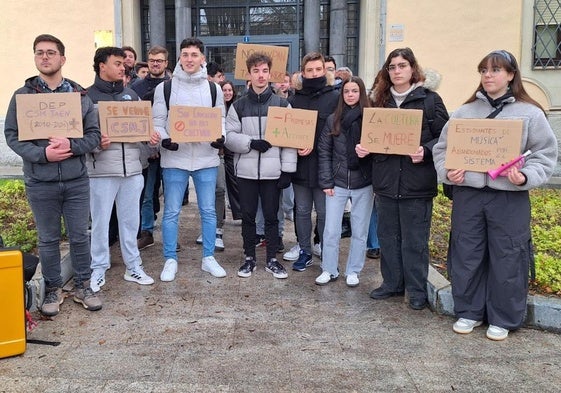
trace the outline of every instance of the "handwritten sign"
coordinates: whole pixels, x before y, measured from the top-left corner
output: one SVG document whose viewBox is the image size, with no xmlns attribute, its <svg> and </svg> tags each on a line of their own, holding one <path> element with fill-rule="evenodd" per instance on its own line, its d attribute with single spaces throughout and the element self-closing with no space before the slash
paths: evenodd
<svg viewBox="0 0 561 393">
<path fill-rule="evenodd" d="M 16 95 L 17 116 L 18 130 L 18 140 L 23 141 L 27 140 L 46 139 L 52 136 L 56 137 L 79 138 L 83 138 L 83 129 L 80 93 L 58 93 L 20 94 Z"/>
<path fill-rule="evenodd" d="M 451 119 L 448 126 L 445 168 L 450 169 L 463 169 L 476 172 L 487 172 L 515 158 L 520 155 L 523 121 L 519 120 L 487 119 Z"/>
<path fill-rule="evenodd" d="M 169 119 L 169 124 L 170 136 L 173 142 L 210 142 L 222 137 L 222 112 L 220 108 L 199 107 L 187 106 L 170 106 Z"/>
<path fill-rule="evenodd" d="M 255 52 L 261 52 L 266 54 L 272 58 L 272 69 L 270 70 L 271 82 L 284 82 L 288 59 L 288 47 L 280 46 L 238 43 L 237 45 L 235 63 L 235 79 L 250 80 L 247 68 L 246 61 L 249 56 Z"/>
<path fill-rule="evenodd" d="M 149 141 L 153 131 L 151 103 L 148 101 L 98 101 L 98 107 L 101 133 L 109 136 L 111 142 L 130 142 Z"/>
<path fill-rule="evenodd" d="M 268 111 L 267 124 L 265 135 L 266 139 L 274 146 L 298 148 L 313 148 L 314 144 L 315 132 L 317 120 L 317 111 L 279 107 L 269 107 Z"/>
<path fill-rule="evenodd" d="M 420 145 L 423 111 L 415 109 L 375 108 L 364 108 L 361 137 L 361 145 L 371 152 L 388 154 L 407 155 L 415 153 Z"/>
</svg>

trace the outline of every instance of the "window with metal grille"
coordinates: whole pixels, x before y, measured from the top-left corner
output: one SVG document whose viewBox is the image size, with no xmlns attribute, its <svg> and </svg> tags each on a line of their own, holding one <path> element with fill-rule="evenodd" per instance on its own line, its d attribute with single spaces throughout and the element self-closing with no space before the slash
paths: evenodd
<svg viewBox="0 0 561 393">
<path fill-rule="evenodd" d="M 534 3 L 534 32 L 533 55 L 533 68 L 538 69 L 561 68 L 561 1 L 557 0 L 536 0 Z"/>
</svg>

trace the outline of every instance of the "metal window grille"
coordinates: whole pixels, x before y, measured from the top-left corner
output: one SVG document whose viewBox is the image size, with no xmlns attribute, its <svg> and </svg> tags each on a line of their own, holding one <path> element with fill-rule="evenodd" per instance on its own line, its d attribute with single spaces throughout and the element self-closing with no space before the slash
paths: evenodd
<svg viewBox="0 0 561 393">
<path fill-rule="evenodd" d="M 561 68 L 561 0 L 536 0 L 534 3 L 534 41 L 532 50 L 533 54 L 533 69 L 548 69 L 552 68 L 557 69 Z"/>
</svg>

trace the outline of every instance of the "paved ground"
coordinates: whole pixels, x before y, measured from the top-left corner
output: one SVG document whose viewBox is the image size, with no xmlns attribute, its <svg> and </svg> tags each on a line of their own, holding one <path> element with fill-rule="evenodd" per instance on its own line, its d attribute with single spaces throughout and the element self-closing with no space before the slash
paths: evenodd
<svg viewBox="0 0 561 393">
<path fill-rule="evenodd" d="M 69 298 L 61 307 L 61 313 L 52 320 L 40 320 L 38 327 L 29 334 L 29 338 L 62 342 L 58 347 L 28 344 L 25 355 L 0 360 L 0 392 L 382 392 L 558 392 L 561 378 L 561 335 L 524 328 L 511 334 L 506 341 L 498 343 L 485 339 L 485 328 L 479 328 L 470 335 L 461 336 L 452 332 L 453 318 L 438 315 L 429 310 L 411 311 L 401 298 L 374 302 L 367 294 L 381 282 L 378 260 L 367 260 L 358 288 L 347 288 L 343 278 L 322 288 L 314 284 L 314 279 L 320 272 L 319 261 L 303 273 L 290 271 L 288 280 L 277 280 L 264 270 L 264 250 L 258 250 L 259 269 L 251 278 L 241 279 L 235 274 L 242 258 L 240 225 L 228 219 L 225 225 L 227 250 L 216 255 L 229 274 L 226 278 L 216 279 L 200 270 L 200 248 L 195 243 L 199 227 L 195 206 L 191 204 L 184 208 L 179 239 L 185 249 L 179 254 L 180 266 L 176 281 L 164 284 L 158 280 L 162 265 L 160 231 L 156 231 L 156 245 L 142 252 L 145 268 L 157 281 L 154 285 L 145 287 L 123 281 L 124 268 L 117 245 L 112 248 L 113 264 L 102 292 L 105 307 L 99 312 L 88 312 Z M 292 225 L 289 221 L 285 242 L 288 249 L 293 243 Z M 342 253 L 346 253 L 349 240 L 344 239 Z"/>
</svg>

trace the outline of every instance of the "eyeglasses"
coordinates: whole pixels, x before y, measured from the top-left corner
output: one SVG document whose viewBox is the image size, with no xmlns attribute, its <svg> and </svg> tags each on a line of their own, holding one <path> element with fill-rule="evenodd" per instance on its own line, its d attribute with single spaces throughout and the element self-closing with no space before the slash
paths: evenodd
<svg viewBox="0 0 561 393">
<path fill-rule="evenodd" d="M 502 67 L 492 67 L 491 69 L 483 68 L 479 69 L 478 72 L 482 75 L 486 75 L 488 72 L 492 75 L 496 75 L 500 73 L 503 69 Z"/>
<path fill-rule="evenodd" d="M 409 63 L 407 63 L 403 62 L 396 65 L 394 64 L 388 66 L 387 68 L 388 72 L 395 72 L 399 67 L 399 70 L 402 70 L 408 67 L 409 65 Z"/>
<path fill-rule="evenodd" d="M 52 50 L 42 51 L 44 50 L 38 50 L 34 52 L 35 56 L 41 58 L 46 54 L 48 58 L 51 58 L 59 54 L 59 52 Z"/>
<path fill-rule="evenodd" d="M 156 64 L 160 65 L 164 63 L 167 60 L 159 59 L 148 59 L 148 63 L 152 64 Z"/>
</svg>

